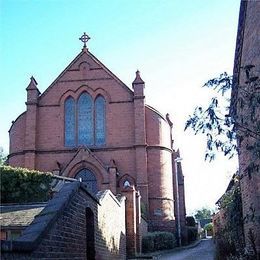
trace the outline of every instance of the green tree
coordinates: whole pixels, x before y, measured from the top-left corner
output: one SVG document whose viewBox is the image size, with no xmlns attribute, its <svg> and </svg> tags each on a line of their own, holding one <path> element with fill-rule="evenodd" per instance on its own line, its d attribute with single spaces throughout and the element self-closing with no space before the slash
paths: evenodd
<svg viewBox="0 0 260 260">
<path fill-rule="evenodd" d="M 232 187 L 222 196 L 218 202 L 218 206 L 221 211 L 225 213 L 225 221 L 221 227 L 215 235 L 215 237 L 218 259 L 227 259 L 227 257 L 231 257 L 233 255 L 244 257 L 239 259 L 251 259 L 244 255 L 243 255 L 244 247 L 244 241 L 243 236 L 244 238 L 243 225 L 244 221 L 243 216 L 242 209 L 241 190 L 239 182 L 240 182 L 238 175 L 234 175 L 232 182 Z"/>
<path fill-rule="evenodd" d="M 6 155 L 4 154 L 3 149 L 4 148 L 0 147 L 0 165 L 4 165 L 7 159 Z"/>
<path fill-rule="evenodd" d="M 46 201 L 49 199 L 51 191 L 52 174 L 50 173 L 39 172 L 39 171 L 22 168 L 16 168 L 4 165 L 0 166 L 0 180 L 1 178 L 0 187 L 1 192 L 0 201 L 2 203 L 20 203 L 39 202 Z"/>
<path fill-rule="evenodd" d="M 213 224 L 211 223 L 209 223 L 205 225 L 204 228 L 206 230 L 212 232 L 213 230 Z"/>
<path fill-rule="evenodd" d="M 206 138 L 205 160 L 211 161 L 215 159 L 217 152 L 221 152 L 229 158 L 233 157 L 236 153 L 243 153 L 247 159 L 243 162 L 243 166 L 239 170 L 239 178 L 248 176 L 250 180 L 253 175 L 259 174 L 260 170 L 260 84 L 259 77 L 254 73 L 259 72 L 259 68 L 256 69 L 254 65 L 246 65 L 241 68 L 241 75 L 245 75 L 245 81 L 233 86 L 233 77 L 224 72 L 218 77 L 214 78 L 205 83 L 204 86 L 214 90 L 215 94 L 206 108 L 200 106 L 195 108 L 193 113 L 186 122 L 185 129 L 189 129 L 193 130 L 195 134 L 203 134 Z M 229 248 L 233 248 L 235 253 L 240 248 L 239 243 L 241 236 L 240 230 L 236 231 L 233 227 L 237 226 L 237 221 L 242 223 L 246 221 L 255 222 L 255 207 L 250 205 L 250 209 L 243 215 L 244 219 L 241 219 L 241 214 L 233 214 L 240 211 L 240 191 L 238 187 L 233 194 L 229 194 L 223 199 L 221 207 L 226 207 L 225 209 L 228 213 L 231 220 L 227 230 L 235 230 L 235 232 L 224 232 L 222 236 L 224 242 L 230 240 Z M 250 239 L 253 248 L 255 248 L 255 237 L 253 232 Z M 220 248 L 225 248 L 223 244 Z"/>
<path fill-rule="evenodd" d="M 201 209 L 197 210 L 195 214 L 195 218 L 198 220 L 211 218 L 211 216 L 213 212 L 210 210 L 204 207 Z"/>
<path fill-rule="evenodd" d="M 236 154 L 243 141 L 247 143 L 246 148 L 251 153 L 251 158 L 246 167 L 245 172 L 249 175 L 255 172 L 259 172 L 260 167 L 257 162 L 260 157 L 260 125 L 259 110 L 260 104 L 259 77 L 254 75 L 252 71 L 254 69 L 254 65 L 248 65 L 242 68 L 245 73 L 246 79 L 244 84 L 236 88 L 237 99 L 231 104 L 230 100 L 232 84 L 232 77 L 225 72 L 218 77 L 211 79 L 202 86 L 215 90 L 215 95 L 211 100 L 209 104 L 205 109 L 200 106 L 196 107 L 193 113 L 186 122 L 185 126 L 185 130 L 189 128 L 193 130 L 195 134 L 199 133 L 206 136 L 206 144 L 205 159 L 210 161 L 214 160 L 217 152 L 221 152 L 230 158 Z M 239 113 L 232 113 L 232 111 L 236 111 L 239 110 Z"/>
</svg>

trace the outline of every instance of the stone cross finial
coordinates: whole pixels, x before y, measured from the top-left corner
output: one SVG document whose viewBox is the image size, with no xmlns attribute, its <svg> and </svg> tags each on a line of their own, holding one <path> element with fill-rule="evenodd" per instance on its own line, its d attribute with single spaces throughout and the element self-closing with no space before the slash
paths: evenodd
<svg viewBox="0 0 260 260">
<path fill-rule="evenodd" d="M 86 48 L 86 42 L 90 39 L 92 39 L 87 35 L 84 31 L 84 34 L 78 39 L 84 43 L 83 48 Z"/>
</svg>

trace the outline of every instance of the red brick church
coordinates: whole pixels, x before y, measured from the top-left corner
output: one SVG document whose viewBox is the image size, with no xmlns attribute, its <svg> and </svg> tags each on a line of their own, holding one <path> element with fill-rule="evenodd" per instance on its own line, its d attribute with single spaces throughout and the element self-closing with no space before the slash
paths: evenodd
<svg viewBox="0 0 260 260">
<path fill-rule="evenodd" d="M 123 189 L 129 186 L 140 192 L 142 210 L 147 216 L 149 231 L 164 230 L 175 232 L 177 225 L 175 219 L 179 219 L 180 225 L 185 226 L 185 208 L 183 175 L 177 158 L 179 154 L 173 150 L 173 125 L 168 115 L 164 116 L 145 102 L 145 84 L 138 70 L 132 85 L 132 89 L 127 86 L 91 53 L 90 53 L 86 45 L 88 37 L 85 33 L 82 38 L 84 45 L 82 50 L 49 87 L 42 93 L 38 90 L 36 80 L 32 77 L 27 89 L 26 110 L 12 124 L 10 131 L 10 144 L 9 165 L 52 172 L 57 175 L 80 179 L 92 193 L 108 189 L 114 194 L 120 194 Z"/>
</svg>

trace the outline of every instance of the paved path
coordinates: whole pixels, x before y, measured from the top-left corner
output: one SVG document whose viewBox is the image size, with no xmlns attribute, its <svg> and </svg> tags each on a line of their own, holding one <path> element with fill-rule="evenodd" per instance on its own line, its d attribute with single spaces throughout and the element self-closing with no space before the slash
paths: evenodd
<svg viewBox="0 0 260 260">
<path fill-rule="evenodd" d="M 157 259 L 164 260 L 172 260 L 170 259 L 177 260 L 214 260 L 215 248 L 214 244 L 212 240 L 213 239 L 203 239 L 198 246 L 197 246 L 193 248 L 187 249 L 180 251 L 165 254 L 158 257 Z"/>
</svg>

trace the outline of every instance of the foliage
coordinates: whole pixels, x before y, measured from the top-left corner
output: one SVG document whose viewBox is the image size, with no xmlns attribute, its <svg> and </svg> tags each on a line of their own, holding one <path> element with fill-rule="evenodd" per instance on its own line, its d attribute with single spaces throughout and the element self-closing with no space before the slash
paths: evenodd
<svg viewBox="0 0 260 260">
<path fill-rule="evenodd" d="M 5 164 L 5 163 L 7 159 L 7 157 L 5 155 L 3 151 L 3 149 L 4 148 L 0 147 L 0 166 Z"/>
<path fill-rule="evenodd" d="M 171 249 L 175 247 L 176 245 L 176 240 L 173 234 L 169 232 L 154 232 L 150 233 L 147 233 L 142 239 L 142 250 L 144 253 L 149 252 L 151 252 L 159 250 Z"/>
<path fill-rule="evenodd" d="M 196 226 L 196 222 L 194 217 L 192 216 L 186 216 L 186 225 L 188 226 L 195 227 Z"/>
<path fill-rule="evenodd" d="M 225 234 L 216 240 L 216 254 L 215 259 L 218 260 L 256 260 L 256 254 L 254 255 L 242 251 L 238 252 L 236 246 L 233 241 L 228 238 L 230 238 L 230 234 L 226 233 Z"/>
<path fill-rule="evenodd" d="M 216 239 L 217 259 L 225 259 L 232 256 L 239 256 L 243 254 L 244 242 L 242 238 L 244 237 L 243 232 L 243 221 L 244 221 L 242 213 L 242 207 L 241 192 L 239 183 L 239 179 L 234 177 L 233 179 L 234 181 L 232 188 L 224 194 L 218 203 L 219 209 L 224 213 L 225 217 L 225 225 L 215 235 Z"/>
<path fill-rule="evenodd" d="M 226 259 L 231 256 L 235 256 L 236 252 L 236 250 L 235 246 L 233 242 L 229 240 L 229 235 L 226 233 L 225 233 L 220 237 L 219 237 L 215 240 L 216 242 L 216 260 L 221 260 Z"/>
<path fill-rule="evenodd" d="M 232 77 L 225 73 L 216 78 L 209 80 L 204 86 L 208 87 L 216 91 L 217 95 L 212 98 L 207 108 L 197 107 L 191 117 L 186 121 L 185 130 L 189 128 L 193 130 L 195 134 L 200 133 L 206 135 L 206 146 L 205 159 L 210 161 L 214 159 L 217 152 L 222 152 L 230 158 L 237 152 L 243 154 L 243 158 L 247 158 L 242 162 L 241 160 L 239 176 L 243 178 L 247 176 L 250 180 L 253 175 L 259 174 L 260 170 L 260 78 L 254 74 L 254 71 L 259 72 L 259 69 L 255 69 L 255 65 L 246 65 L 241 67 L 242 70 L 245 74 L 245 82 L 232 82 Z M 236 228 L 236 225 L 242 227 L 243 223 L 241 207 L 240 190 L 236 190 L 228 193 L 222 202 L 225 209 L 229 215 L 227 219 L 230 226 L 225 230 L 220 238 L 224 242 L 228 243 L 227 247 L 221 246 L 221 248 L 235 248 L 237 256 L 243 244 L 241 241 L 241 233 L 242 228 Z M 252 205 L 246 214 L 244 221 L 254 222 L 255 218 L 255 209 Z M 250 239 L 252 247 L 255 248 L 255 235 L 246 234 Z M 232 88 L 232 103 L 230 102 L 231 86 Z M 233 228 L 235 231 L 227 232 Z M 233 254 L 232 249 L 228 255 Z M 238 80 L 242 80 L 241 79 L 242 72 Z M 238 209 L 236 213 L 233 212 Z"/>
<path fill-rule="evenodd" d="M 185 129 L 191 128 L 194 132 L 196 134 L 200 133 L 206 136 L 206 146 L 205 159 L 210 161 L 214 159 L 218 151 L 222 152 L 230 158 L 234 156 L 241 145 L 244 141 L 246 149 L 250 152 L 252 160 L 249 161 L 245 171 L 249 176 L 254 172 L 258 172 L 260 167 L 255 161 L 260 158 L 260 126 L 259 111 L 260 103 L 259 78 L 251 73 L 255 65 L 248 65 L 241 68 L 245 71 L 246 79 L 244 85 L 236 86 L 236 98 L 234 103 L 230 104 L 230 98 L 232 83 L 232 76 L 230 76 L 225 72 L 218 77 L 210 80 L 203 85 L 216 91 L 216 95 L 211 100 L 207 108 L 196 107 L 193 113 L 186 122 Z"/>
<path fill-rule="evenodd" d="M 192 216 L 187 216 L 186 219 L 187 236 L 187 242 L 190 243 L 194 241 L 198 238 L 198 228 L 196 224 L 195 218 Z"/>
<path fill-rule="evenodd" d="M 232 118 L 228 116 L 229 110 L 230 92 L 232 84 L 232 77 L 225 72 L 218 77 L 219 78 L 214 78 L 205 83 L 203 87 L 213 88 L 216 92 L 216 96 L 212 97 L 208 107 L 203 109 L 201 106 L 196 107 L 193 113 L 186 122 L 185 126 L 185 130 L 189 128 L 193 129 L 196 134 L 201 133 L 205 135 L 207 139 L 206 143 L 206 147 L 205 160 L 211 160 L 215 159 L 215 155 L 217 151 L 221 151 L 226 155 L 233 156 L 236 149 L 236 145 L 234 127 Z"/>
<path fill-rule="evenodd" d="M 204 219 L 208 219 L 211 218 L 212 213 L 211 210 L 208 209 L 204 207 L 201 209 L 196 211 L 195 218 L 198 220 Z"/>
<path fill-rule="evenodd" d="M 187 226 L 187 233 L 188 239 L 188 243 L 190 243 L 197 240 L 198 236 L 198 228 L 196 227 Z"/>
<path fill-rule="evenodd" d="M 141 202 L 141 215 L 146 221 L 147 219 L 147 214 L 148 216 L 147 208 L 145 204 L 146 203 Z"/>
<path fill-rule="evenodd" d="M 148 234 L 142 237 L 142 252 L 144 253 L 148 252 L 152 252 L 155 251 L 154 248 L 154 236 L 152 234 L 154 233 L 148 233 Z"/>
<path fill-rule="evenodd" d="M 206 230 L 210 232 L 213 231 L 213 223 L 209 223 L 204 226 L 204 230 Z"/>
<path fill-rule="evenodd" d="M 1 190 L 1 203 L 21 203 L 36 202 L 40 202 L 48 200 L 49 195 L 51 187 L 50 185 L 52 180 L 51 173 L 42 173 L 37 171 L 20 168 L 15 168 L 8 166 L 0 166 Z"/>
</svg>

